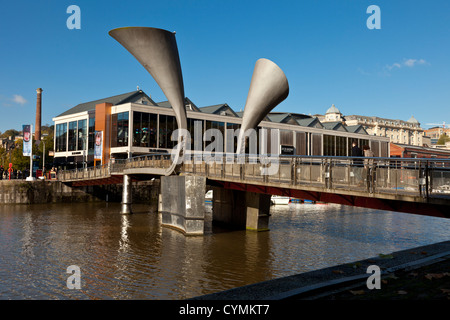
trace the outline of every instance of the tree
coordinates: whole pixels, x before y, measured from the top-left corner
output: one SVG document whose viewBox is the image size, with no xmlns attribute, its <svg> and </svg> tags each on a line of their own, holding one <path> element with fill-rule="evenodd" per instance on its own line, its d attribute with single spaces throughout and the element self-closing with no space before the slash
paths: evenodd
<svg viewBox="0 0 450 320">
<path fill-rule="evenodd" d="M 13 168 L 19 170 L 23 171 L 28 168 L 29 170 L 30 166 L 30 157 L 26 156 L 23 156 L 23 140 L 19 140 L 16 144 L 16 146 L 12 152 L 11 157 L 11 161 L 13 165 Z M 34 144 L 34 140 L 32 149 L 33 154 L 35 154 L 36 150 L 36 146 Z M 9 163 L 9 158 L 8 161 Z"/>
<path fill-rule="evenodd" d="M 16 137 L 16 136 L 20 135 L 20 132 L 14 129 L 9 129 L 4 132 L 4 133 L 0 135 L 1 138 L 6 138 L 10 136 Z"/>
<path fill-rule="evenodd" d="M 450 137 L 445 134 L 447 133 L 443 133 L 440 137 L 437 142 L 437 145 L 444 145 L 447 143 L 445 142 L 450 142 Z"/>
<path fill-rule="evenodd" d="M 36 155 L 40 156 L 39 163 L 39 168 L 43 168 L 43 161 L 44 143 L 45 145 L 45 154 L 46 152 L 45 161 L 45 165 L 48 172 L 48 168 L 50 168 L 52 163 L 53 163 L 53 157 L 49 156 L 49 151 L 53 151 L 54 143 L 54 139 L 53 132 L 50 132 L 48 136 L 43 136 L 39 145 L 36 151 Z"/>
<path fill-rule="evenodd" d="M 8 165 L 9 157 L 9 156 L 5 148 L 0 147 L 0 166 L 1 164 L 4 168 Z"/>
<path fill-rule="evenodd" d="M 0 163 L 4 168 L 8 168 L 10 161 L 13 165 L 13 168 L 22 171 L 30 168 L 30 157 L 23 156 L 23 140 L 18 140 L 14 145 L 14 147 L 10 152 L 0 147 Z M 32 145 L 32 154 L 38 156 L 39 156 L 39 168 L 42 168 L 43 164 L 43 159 L 44 143 L 45 145 L 46 159 L 45 157 L 46 168 L 49 168 L 53 162 L 53 157 L 49 156 L 49 151 L 53 151 L 54 131 L 54 126 L 46 125 L 41 127 L 42 136 L 39 145 L 37 146 L 33 136 Z M 14 129 L 8 129 L 0 137 L 18 136 L 21 132 Z"/>
</svg>

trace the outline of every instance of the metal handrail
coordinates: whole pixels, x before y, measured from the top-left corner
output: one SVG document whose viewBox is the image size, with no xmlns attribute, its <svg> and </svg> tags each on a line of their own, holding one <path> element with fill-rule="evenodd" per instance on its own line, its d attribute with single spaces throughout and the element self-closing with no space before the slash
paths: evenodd
<svg viewBox="0 0 450 320">
<path fill-rule="evenodd" d="M 364 188 L 368 194 L 381 193 L 407 194 L 424 198 L 437 197 L 450 197 L 450 159 L 399 158 L 354 157 L 318 156 L 257 155 L 249 154 L 238 155 L 227 153 L 216 153 L 211 155 L 213 161 L 204 161 L 203 156 L 197 161 L 201 154 L 193 153 L 188 153 L 185 160 L 194 160 L 185 162 L 181 168 L 181 172 L 208 176 L 217 179 L 229 179 L 250 182 L 283 184 L 289 186 L 308 185 L 321 187 L 326 189 L 357 190 Z M 113 159 L 106 165 L 81 169 L 65 170 L 58 175 L 61 180 L 83 180 L 110 176 L 113 172 L 119 174 L 128 168 L 168 168 L 171 163 L 171 154 L 162 153 L 135 156 L 127 159 Z M 278 165 L 277 174 L 269 175 L 262 175 L 263 170 L 268 168 L 272 165 Z"/>
</svg>

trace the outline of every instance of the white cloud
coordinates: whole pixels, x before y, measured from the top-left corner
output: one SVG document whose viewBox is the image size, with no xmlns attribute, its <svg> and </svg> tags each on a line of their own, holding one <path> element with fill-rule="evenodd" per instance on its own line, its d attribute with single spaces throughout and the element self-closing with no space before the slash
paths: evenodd
<svg viewBox="0 0 450 320">
<path fill-rule="evenodd" d="M 357 71 L 361 74 L 366 76 L 370 76 L 372 74 L 368 72 L 361 68 L 357 68 Z"/>
<path fill-rule="evenodd" d="M 427 62 L 423 59 L 415 60 L 417 59 L 408 59 L 404 61 L 404 65 L 410 67 L 412 67 L 416 65 L 426 64 Z"/>
<path fill-rule="evenodd" d="M 23 96 L 15 94 L 13 97 L 12 101 L 17 104 L 24 105 L 27 101 Z"/>
<path fill-rule="evenodd" d="M 391 70 L 395 68 L 400 68 L 402 67 L 401 64 L 397 63 L 395 63 L 391 65 L 387 65 L 386 68 L 389 70 Z"/>
<path fill-rule="evenodd" d="M 396 68 L 401 69 L 399 68 L 405 67 L 407 67 L 411 68 L 417 65 L 429 64 L 428 63 L 428 62 L 423 59 L 404 59 L 403 62 L 399 63 L 398 62 L 391 64 L 393 65 L 388 65 L 387 64 L 386 69 L 390 71 Z"/>
</svg>

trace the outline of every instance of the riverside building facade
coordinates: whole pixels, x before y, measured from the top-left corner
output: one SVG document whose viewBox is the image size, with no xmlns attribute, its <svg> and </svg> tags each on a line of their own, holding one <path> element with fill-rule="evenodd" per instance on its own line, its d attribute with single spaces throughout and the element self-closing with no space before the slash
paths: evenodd
<svg viewBox="0 0 450 320">
<path fill-rule="evenodd" d="M 364 128 L 369 135 L 384 137 L 389 138 L 391 142 L 401 144 L 419 146 L 423 146 L 425 133 L 423 128 L 421 128 L 419 121 L 412 116 L 409 120 L 405 121 L 396 119 L 389 119 L 372 116 L 354 115 L 348 115 L 344 116 L 339 109 L 333 105 L 326 111 L 325 115 L 316 115 L 323 123 L 341 123 L 348 127 L 361 126 Z"/>
<path fill-rule="evenodd" d="M 171 140 L 172 132 L 178 127 L 171 105 L 166 101 L 156 103 L 142 90 L 135 91 L 80 104 L 53 118 L 55 126 L 54 165 L 62 167 L 71 168 L 97 165 L 101 163 L 106 164 L 112 159 L 123 159 L 144 154 L 170 152 L 177 142 Z M 357 142 L 359 146 L 369 145 L 376 156 L 389 157 L 389 138 L 369 135 L 361 124 L 350 127 L 341 125 L 331 126 L 322 122 L 316 117 L 295 113 L 271 112 L 258 126 L 268 131 L 265 150 L 276 150 L 280 154 L 330 156 L 350 156 L 352 142 Z M 236 152 L 228 147 L 233 145 L 236 149 L 237 137 L 228 134 L 228 130 L 236 130 L 240 128 L 242 113 L 233 111 L 226 103 L 199 108 L 188 98 L 184 98 L 188 119 L 188 129 L 191 135 L 191 141 L 194 137 L 194 127 L 200 125 L 202 133 L 211 128 L 218 129 L 222 134 L 225 152 Z M 102 160 L 94 160 L 94 148 L 96 133 L 102 131 Z M 272 141 L 270 131 L 278 131 L 276 141 Z M 264 140 L 256 131 L 258 144 Z M 211 142 L 203 141 L 202 149 Z M 195 146 L 192 140 L 191 149 Z M 229 139 L 235 140 L 230 143 Z"/>
</svg>

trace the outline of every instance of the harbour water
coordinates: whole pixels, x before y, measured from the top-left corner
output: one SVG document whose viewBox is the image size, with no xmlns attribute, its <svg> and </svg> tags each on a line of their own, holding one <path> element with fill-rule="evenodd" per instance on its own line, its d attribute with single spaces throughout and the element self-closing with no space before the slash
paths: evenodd
<svg viewBox="0 0 450 320">
<path fill-rule="evenodd" d="M 134 215 L 119 215 L 120 203 L 75 203 L 70 204 L 22 205 L 0 205 L 0 299 L 184 299 L 258 282 L 314 270 L 420 246 L 450 240 L 450 220 L 395 212 L 382 211 L 327 204 L 295 204 L 271 206 L 270 232 L 235 231 L 215 228 L 203 237 L 186 237 L 177 231 L 161 227 L 160 216 L 151 207 L 144 205 L 133 205 Z M 81 289 L 68 289 L 67 280 L 72 274 L 67 272 L 67 267 L 76 265 L 81 271 Z"/>
</svg>

